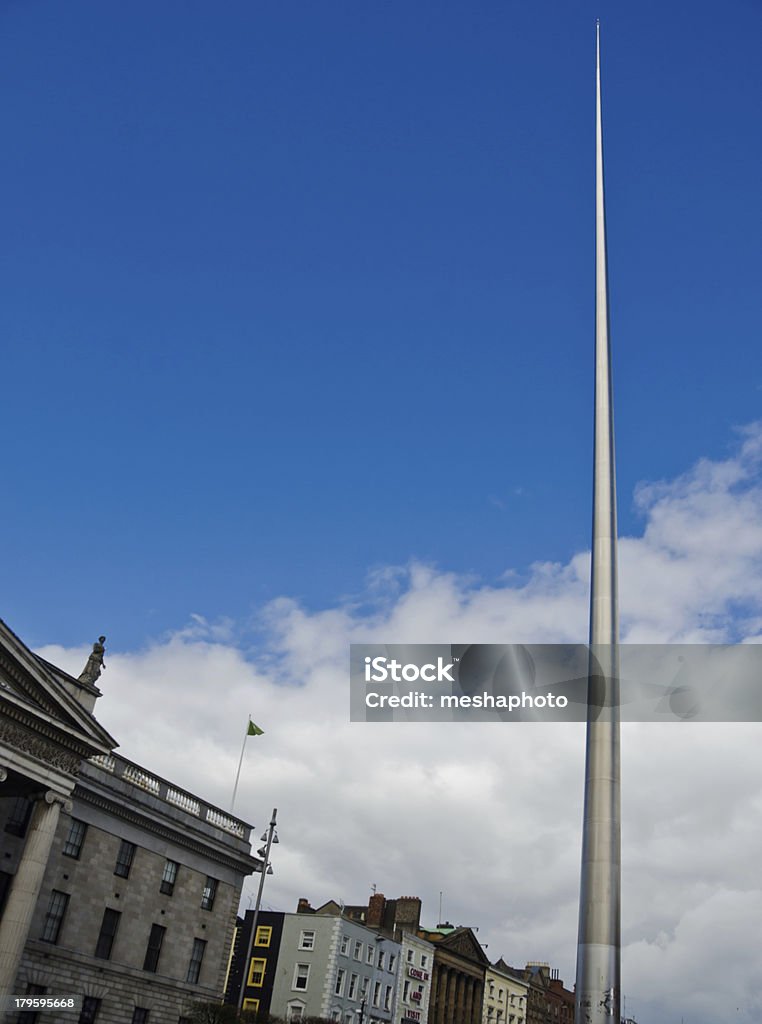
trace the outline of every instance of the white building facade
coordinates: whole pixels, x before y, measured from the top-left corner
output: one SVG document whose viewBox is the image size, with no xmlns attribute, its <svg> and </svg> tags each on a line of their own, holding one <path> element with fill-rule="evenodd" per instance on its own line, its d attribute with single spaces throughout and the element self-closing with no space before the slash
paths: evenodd
<svg viewBox="0 0 762 1024">
<path fill-rule="evenodd" d="M 403 932 L 401 938 L 400 969 L 398 975 L 394 1024 L 425 1024 L 428 1018 L 434 950 L 433 944 L 410 932 Z"/>
<path fill-rule="evenodd" d="M 493 965 L 486 968 L 483 1010 L 483 1024 L 526 1024 L 529 984 L 508 971 Z"/>
</svg>

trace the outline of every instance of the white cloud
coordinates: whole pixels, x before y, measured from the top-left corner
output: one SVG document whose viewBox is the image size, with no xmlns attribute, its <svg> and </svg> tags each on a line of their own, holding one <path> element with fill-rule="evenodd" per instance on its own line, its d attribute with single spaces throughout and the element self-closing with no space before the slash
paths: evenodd
<svg viewBox="0 0 762 1024">
<path fill-rule="evenodd" d="M 564 564 L 538 562 L 522 583 L 507 568 L 493 585 L 420 564 L 375 570 L 364 593 L 329 610 L 312 611 L 285 597 L 268 604 L 254 625 L 263 644 L 252 654 L 235 641 L 235 624 L 191 616 L 190 627 L 139 652 L 109 651 L 98 715 L 122 743 L 122 754 L 223 806 L 228 805 L 248 713 L 266 732 L 248 742 L 236 811 L 263 830 L 273 805 L 279 808 L 281 841 L 264 897 L 271 906 L 293 910 L 298 896 L 364 901 L 374 883 L 389 896 L 419 894 L 424 900 L 424 922 L 435 923 L 440 889 L 447 919 L 477 926 L 492 958 L 551 960 L 571 986 L 575 953 L 584 734 L 582 728 L 557 725 L 350 724 L 348 720 L 347 645 L 375 640 L 391 643 L 585 641 L 587 630 L 589 555 L 583 551 Z M 762 963 L 757 936 L 762 897 L 759 875 L 762 798 L 759 725 L 684 726 L 625 726 L 623 739 L 624 985 L 630 1011 L 649 1024 L 759 1019 Z M 739 449 L 725 461 L 702 461 L 678 479 L 639 487 L 636 498 L 645 523 L 642 535 L 621 540 L 620 569 L 623 639 L 644 642 L 726 641 L 759 634 L 762 617 L 762 539 L 761 426 L 745 427 Z M 40 653 L 78 675 L 89 651 L 48 647 Z"/>
</svg>

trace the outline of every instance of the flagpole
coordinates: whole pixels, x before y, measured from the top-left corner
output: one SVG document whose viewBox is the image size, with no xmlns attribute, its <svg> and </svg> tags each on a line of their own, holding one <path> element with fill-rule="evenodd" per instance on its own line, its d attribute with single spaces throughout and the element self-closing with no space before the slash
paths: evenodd
<svg viewBox="0 0 762 1024">
<path fill-rule="evenodd" d="M 250 715 L 247 724 L 247 728 L 245 733 L 239 760 L 238 767 L 232 794 L 230 810 L 231 814 L 234 812 L 234 808 L 240 776 L 246 743 L 249 734 L 248 729 L 249 729 L 248 722 L 252 720 Z"/>
</svg>

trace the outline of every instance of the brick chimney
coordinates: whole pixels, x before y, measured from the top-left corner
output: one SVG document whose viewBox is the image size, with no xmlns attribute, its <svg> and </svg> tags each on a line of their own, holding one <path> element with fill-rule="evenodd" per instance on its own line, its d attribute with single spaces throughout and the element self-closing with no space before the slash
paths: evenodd
<svg viewBox="0 0 762 1024">
<path fill-rule="evenodd" d="M 380 928 L 383 920 L 384 910 L 386 901 L 384 895 L 380 893 L 375 893 L 369 898 L 366 925 L 371 928 Z"/>
<path fill-rule="evenodd" d="M 396 901 L 396 911 L 394 924 L 395 928 L 403 931 L 416 932 L 420 926 L 421 906 L 422 908 L 421 899 L 417 897 L 399 897 Z"/>
<path fill-rule="evenodd" d="M 304 898 L 299 898 L 297 906 L 296 913 L 314 913 L 314 910 L 308 900 Z"/>
</svg>

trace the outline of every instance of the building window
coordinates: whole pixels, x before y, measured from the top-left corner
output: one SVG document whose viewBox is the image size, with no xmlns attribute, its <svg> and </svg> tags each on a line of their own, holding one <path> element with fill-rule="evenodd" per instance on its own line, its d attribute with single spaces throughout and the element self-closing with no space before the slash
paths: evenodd
<svg viewBox="0 0 762 1024">
<path fill-rule="evenodd" d="M 384 1005 L 384 1009 L 388 1011 L 391 1009 L 391 1002 L 392 986 L 387 985 L 385 988 Z"/>
<path fill-rule="evenodd" d="M 385 958 L 385 952 L 381 949 L 378 954 L 377 966 L 379 970 L 383 970 L 384 966 Z"/>
<path fill-rule="evenodd" d="M 47 942 L 56 943 L 58 939 L 62 922 L 69 902 L 69 895 L 60 891 L 52 890 L 50 899 L 44 923 L 41 939 Z"/>
<path fill-rule="evenodd" d="M 11 834 L 21 837 L 25 835 L 31 815 L 33 805 L 31 801 L 21 795 L 13 801 L 8 818 L 5 825 L 5 831 Z"/>
<path fill-rule="evenodd" d="M 350 1012 L 350 1013 L 345 1014 L 345 1019 L 344 1017 L 345 1024 L 353 1024 L 354 1018 L 354 1014 Z"/>
<path fill-rule="evenodd" d="M 114 872 L 115 875 L 126 878 L 129 876 L 136 848 L 135 844 L 122 839 L 117 856 Z"/>
<path fill-rule="evenodd" d="M 403 991 L 403 1002 L 408 1002 L 409 991 L 410 987 L 410 981 L 406 979 L 404 982 Z M 491 1015 L 491 1008 L 489 1012 Z"/>
<path fill-rule="evenodd" d="M 104 913 L 100 931 L 98 938 L 94 955 L 97 958 L 109 960 L 110 958 L 121 915 L 121 913 L 112 909 L 106 908 Z"/>
<path fill-rule="evenodd" d="M 88 996 L 84 998 L 81 1012 L 79 1018 L 78 1024 L 95 1024 L 101 1003 L 100 999 Z"/>
<path fill-rule="evenodd" d="M 373 965 L 374 961 L 374 948 L 369 944 L 367 948 L 366 963 L 369 965 Z"/>
<path fill-rule="evenodd" d="M 354 945 L 354 949 L 353 956 L 354 960 L 360 961 L 362 958 L 363 943 L 360 941 L 356 941 Z"/>
<path fill-rule="evenodd" d="M 393 972 L 395 968 L 396 959 L 396 955 L 394 953 L 390 953 L 388 967 L 389 972 Z"/>
<path fill-rule="evenodd" d="M 301 950 L 310 950 L 314 949 L 315 943 L 315 931 L 311 930 L 302 930 L 300 935 L 299 948 Z"/>
<path fill-rule="evenodd" d="M 160 888 L 160 892 L 168 895 L 172 895 L 179 868 L 179 864 L 171 860 L 167 860 L 165 865 Z"/>
<path fill-rule="evenodd" d="M 244 1011 L 248 1011 L 258 1013 L 259 1010 L 260 1000 L 251 998 L 245 998 L 243 1002 L 242 1008 Z"/>
<path fill-rule="evenodd" d="M 348 955 L 350 940 L 349 936 L 346 935 L 342 936 L 340 952 L 343 955 Z"/>
<path fill-rule="evenodd" d="M 247 982 L 247 986 L 256 987 L 262 987 L 264 982 L 266 967 L 266 960 L 263 958 L 255 958 L 251 960 L 249 973 Z"/>
<path fill-rule="evenodd" d="M 202 962 L 206 946 L 206 941 L 195 937 L 186 979 L 187 983 L 194 984 L 198 984 Z"/>
<path fill-rule="evenodd" d="M 131 1024 L 148 1024 L 150 1011 L 146 1008 L 136 1006 L 133 1012 Z"/>
<path fill-rule="evenodd" d="M 207 876 L 202 896 L 201 908 L 210 911 L 212 911 L 216 895 L 218 880 L 210 876 Z"/>
<path fill-rule="evenodd" d="M 343 968 L 339 968 L 337 972 L 334 994 L 338 997 L 343 995 L 344 984 L 346 972 Z"/>
<path fill-rule="evenodd" d="M 269 947 L 271 942 L 272 930 L 272 926 L 258 926 L 256 932 L 254 945 L 260 947 Z"/>
<path fill-rule="evenodd" d="M 406 955 L 407 959 L 407 963 L 410 964 L 414 963 L 414 949 L 408 949 Z"/>
<path fill-rule="evenodd" d="M 155 973 L 158 965 L 162 944 L 166 930 L 166 928 L 156 924 L 152 924 L 150 933 L 143 966 L 143 970 Z"/>
<path fill-rule="evenodd" d="M 8 892 L 9 892 L 11 883 L 14 876 L 8 872 L 0 871 L 0 918 L 2 917 L 2 913 L 4 908 Z"/>
<path fill-rule="evenodd" d="M 78 859 L 80 855 L 86 832 L 87 827 L 85 823 L 76 819 L 72 819 L 67 837 L 63 845 L 63 854 Z"/>
<path fill-rule="evenodd" d="M 358 975 L 353 973 L 350 978 L 350 982 L 348 992 L 348 998 L 351 1000 L 355 1000 L 357 995 Z"/>
<path fill-rule="evenodd" d="M 362 1001 L 366 1000 L 368 991 L 369 983 L 369 977 L 363 977 L 361 981 L 360 990 L 360 998 Z"/>
<path fill-rule="evenodd" d="M 427 968 L 428 958 L 426 954 L 422 954 L 421 957 L 421 968 Z"/>
<path fill-rule="evenodd" d="M 298 990 L 307 991 L 310 969 L 310 965 L 297 963 L 295 969 L 292 988 Z"/>
<path fill-rule="evenodd" d="M 17 1024 L 36 1024 L 39 1020 L 39 1014 L 35 1011 L 26 1011 L 20 1013 L 17 1019 Z M 26 996 L 30 997 L 44 995 L 47 991 L 46 987 L 32 983 L 28 983 L 26 989 Z"/>
<path fill-rule="evenodd" d="M 373 1007 L 379 1007 L 380 1003 L 381 982 L 374 982 L 373 1003 Z"/>
</svg>

